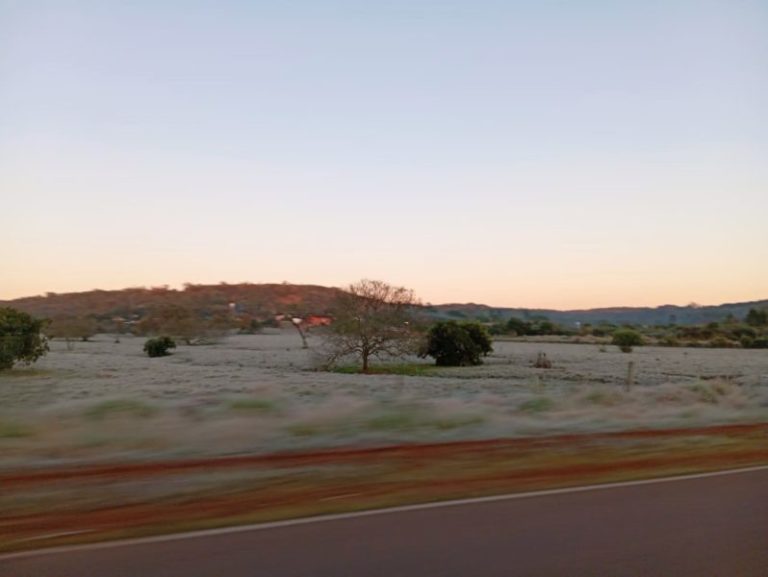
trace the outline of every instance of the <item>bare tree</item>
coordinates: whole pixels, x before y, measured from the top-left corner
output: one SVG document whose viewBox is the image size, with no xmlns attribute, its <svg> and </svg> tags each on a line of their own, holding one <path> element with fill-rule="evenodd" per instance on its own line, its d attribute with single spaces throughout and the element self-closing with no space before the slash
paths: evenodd
<svg viewBox="0 0 768 577">
<path fill-rule="evenodd" d="M 206 319 L 193 309 L 173 304 L 169 304 L 155 308 L 139 322 L 136 328 L 138 334 L 163 335 L 171 336 L 181 340 L 187 345 L 200 344 L 218 336 L 225 335 L 233 324 L 233 320 L 226 314 L 219 314 Z"/>
<path fill-rule="evenodd" d="M 299 317 L 293 317 L 289 320 L 291 320 L 291 324 L 295 327 L 299 334 L 302 341 L 302 348 L 306 349 L 308 346 L 306 335 L 304 330 L 302 326 L 303 322 L 303 319 Z"/>
<path fill-rule="evenodd" d="M 368 372 L 371 358 L 378 357 L 402 356 L 415 350 L 415 336 L 410 324 L 410 310 L 419 303 L 411 290 L 401 287 L 394 287 L 382 281 L 364 279 L 351 285 L 339 293 L 332 309 L 333 320 L 327 342 L 329 351 L 327 361 L 330 366 L 344 356 L 355 355 L 361 360 L 363 372 Z"/>
<path fill-rule="evenodd" d="M 66 340 L 68 350 L 74 349 L 74 340 L 87 341 L 98 332 L 98 323 L 93 317 L 60 316 L 52 319 L 45 330 L 50 338 L 62 338 Z"/>
</svg>

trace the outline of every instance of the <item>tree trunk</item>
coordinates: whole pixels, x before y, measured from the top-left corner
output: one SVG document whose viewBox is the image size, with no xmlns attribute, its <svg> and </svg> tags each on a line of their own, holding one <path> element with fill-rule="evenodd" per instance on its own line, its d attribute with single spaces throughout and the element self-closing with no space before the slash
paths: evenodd
<svg viewBox="0 0 768 577">
<path fill-rule="evenodd" d="M 292 325 L 295 327 L 299 334 L 301 338 L 302 342 L 302 348 L 306 349 L 308 346 L 306 336 L 304 332 L 298 323 L 293 323 L 292 321 Z"/>
</svg>

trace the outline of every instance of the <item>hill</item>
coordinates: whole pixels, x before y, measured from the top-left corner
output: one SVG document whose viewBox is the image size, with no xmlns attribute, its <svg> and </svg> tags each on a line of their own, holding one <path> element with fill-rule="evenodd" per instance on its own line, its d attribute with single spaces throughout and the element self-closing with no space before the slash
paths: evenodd
<svg viewBox="0 0 768 577">
<path fill-rule="evenodd" d="M 143 288 L 128 288 L 120 290 L 96 290 L 73 293 L 55 293 L 0 302 L 0 306 L 11 306 L 39 317 L 80 316 L 140 318 L 148 311 L 159 306 L 173 304 L 189 308 L 206 315 L 226 311 L 231 303 L 235 303 L 238 311 L 257 317 L 267 317 L 279 312 L 294 314 L 326 314 L 339 289 L 315 285 L 271 284 L 220 284 L 213 285 L 187 284 L 180 290 L 165 287 Z M 624 307 L 561 311 L 557 310 L 498 307 L 472 303 L 459 304 L 427 305 L 424 310 L 430 317 L 441 319 L 476 319 L 488 321 L 505 321 L 511 317 L 526 319 L 545 317 L 552 321 L 566 326 L 578 323 L 599 323 L 651 325 L 692 325 L 724 320 L 730 316 L 743 320 L 750 308 L 768 308 L 768 300 L 706 306 L 691 305 L 687 306 L 665 305 L 657 307 Z"/>
<path fill-rule="evenodd" d="M 8 301 L 0 301 L 0 306 L 10 306 L 40 317 L 77 316 L 94 316 L 98 318 L 109 318 L 119 316 L 127 319 L 141 317 L 149 310 L 166 305 L 176 305 L 191 309 L 203 314 L 213 314 L 228 310 L 230 303 L 235 303 L 237 310 L 258 317 L 267 317 L 279 312 L 294 314 L 321 313 L 326 312 L 339 289 L 313 285 L 267 284 L 222 284 L 202 285 L 187 284 L 180 290 L 165 287 L 143 288 L 130 288 L 119 290 L 96 290 L 73 293 L 48 293 L 44 296 L 27 297 Z"/>
</svg>

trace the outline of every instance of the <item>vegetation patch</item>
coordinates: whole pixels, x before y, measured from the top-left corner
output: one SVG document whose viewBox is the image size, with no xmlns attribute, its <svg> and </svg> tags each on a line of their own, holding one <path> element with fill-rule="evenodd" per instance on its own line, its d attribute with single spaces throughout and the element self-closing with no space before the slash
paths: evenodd
<svg viewBox="0 0 768 577">
<path fill-rule="evenodd" d="M 475 322 L 442 321 L 437 323 L 431 327 L 427 335 L 425 345 L 419 353 L 420 357 L 430 356 L 434 358 L 437 366 L 469 366 L 482 364 L 482 357 L 486 356 L 493 351 L 491 337 L 483 325 Z"/>
<path fill-rule="evenodd" d="M 298 437 L 311 437 L 326 434 L 333 429 L 326 424 L 314 423 L 297 423 L 289 426 L 285 429 L 292 435 Z"/>
<path fill-rule="evenodd" d="M 431 423 L 433 427 L 439 430 L 449 430 L 482 424 L 485 422 L 485 418 L 479 415 L 457 415 L 455 416 L 445 417 L 433 419 Z"/>
<path fill-rule="evenodd" d="M 150 357 L 161 357 L 170 355 L 170 349 L 176 348 L 176 344 L 174 340 L 167 336 L 162 336 L 149 339 L 145 342 L 143 350 Z"/>
<path fill-rule="evenodd" d="M 585 399 L 589 402 L 596 405 L 609 407 L 617 405 L 621 403 L 621 396 L 617 394 L 604 391 L 595 391 L 586 395 Z"/>
<path fill-rule="evenodd" d="M 14 439 L 30 437 L 34 435 L 34 431 L 31 427 L 14 422 L 6 421 L 0 421 L 0 439 Z"/>
<path fill-rule="evenodd" d="M 612 344 L 618 346 L 621 351 L 627 353 L 631 353 L 634 347 L 643 345 L 643 338 L 641 334 L 633 329 L 624 328 L 614 331 L 612 339 Z"/>
<path fill-rule="evenodd" d="M 264 413 L 269 412 L 274 412 L 277 408 L 277 404 L 273 401 L 264 399 L 250 398 L 235 399 L 229 403 L 229 407 L 233 410 L 247 412 L 260 412 Z"/>
<path fill-rule="evenodd" d="M 705 384 L 697 384 L 689 386 L 689 390 L 697 394 L 699 402 L 714 404 L 718 404 L 718 396 L 724 393 L 720 393 L 712 387 Z"/>
<path fill-rule="evenodd" d="M 11 378 L 43 378 L 52 376 L 56 373 L 50 370 L 40 369 L 25 367 L 17 367 L 12 370 L 0 371 L 0 379 Z"/>
<path fill-rule="evenodd" d="M 114 399 L 101 402 L 88 408 L 84 414 L 87 418 L 94 420 L 102 420 L 109 417 L 116 416 L 128 416 L 138 418 L 147 418 L 152 416 L 156 411 L 153 407 L 143 402 L 131 399 Z"/>
<path fill-rule="evenodd" d="M 422 429 L 443 430 L 450 430 L 483 423 L 485 419 L 478 415 L 467 415 L 433 416 L 421 411 L 404 409 L 404 410 L 385 413 L 369 419 L 364 425 L 368 430 L 379 431 L 410 431 Z"/>
<path fill-rule="evenodd" d="M 370 366 L 366 374 L 396 375 L 424 377 L 427 376 L 437 376 L 436 368 L 433 364 L 415 363 L 399 363 L 395 364 L 386 364 Z M 331 368 L 332 372 L 344 374 L 361 374 L 362 370 L 359 365 L 344 365 Z"/>
<path fill-rule="evenodd" d="M 549 397 L 537 397 L 524 402 L 519 407 L 520 410 L 527 413 L 540 413 L 550 410 L 554 407 L 554 403 Z"/>
<path fill-rule="evenodd" d="M 0 308 L 0 370 L 8 370 L 18 363 L 28 365 L 36 361 L 49 351 L 47 338 L 41 333 L 47 321 L 35 318 L 24 312 L 11 308 Z"/>
</svg>

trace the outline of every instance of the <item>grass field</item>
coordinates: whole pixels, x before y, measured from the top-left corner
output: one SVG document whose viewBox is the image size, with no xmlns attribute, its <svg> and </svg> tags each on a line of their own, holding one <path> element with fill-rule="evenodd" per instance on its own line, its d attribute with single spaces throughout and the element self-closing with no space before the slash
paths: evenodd
<svg viewBox="0 0 768 577">
<path fill-rule="evenodd" d="M 230 337 L 212 345 L 182 346 L 170 357 L 151 359 L 142 354 L 143 339 L 101 336 L 70 349 L 55 341 L 49 355 L 33 367 L 0 373 L 0 550 L 13 550 L 401 504 L 768 463 L 768 357 L 765 351 L 641 347 L 629 355 L 601 345 L 503 341 L 495 343 L 495 351 L 480 367 L 437 368 L 415 357 L 374 366 L 373 374 L 361 375 L 348 363 L 331 372 L 315 371 L 322 338 L 313 334 L 305 350 L 294 331 L 274 331 L 259 335 Z M 536 369 L 531 365 L 541 351 L 554 363 L 552 369 Z M 632 383 L 626 380 L 633 362 Z"/>
<path fill-rule="evenodd" d="M 269 452 L 322 447 L 517 437 L 559 433 L 698 426 L 768 420 L 768 354 L 764 351 L 644 347 L 630 354 L 599 345 L 507 342 L 495 342 L 495 351 L 480 367 L 438 368 L 416 358 L 374 366 L 374 374 L 360 375 L 348 364 L 333 372 L 315 371 L 320 336 L 311 336 L 309 349 L 302 349 L 295 331 L 274 331 L 265 334 L 230 337 L 212 345 L 182 346 L 170 357 L 151 359 L 142 354 L 143 338 L 124 337 L 119 344 L 106 334 L 68 350 L 64 343 L 54 341 L 50 354 L 31 368 L 20 368 L 0 374 L 0 469 L 30 465 L 90 462 L 105 459 L 185 457 Z M 531 363 L 543 351 L 553 363 L 552 369 L 535 369 Z M 634 362 L 633 382 L 627 386 L 629 362 Z"/>
</svg>

